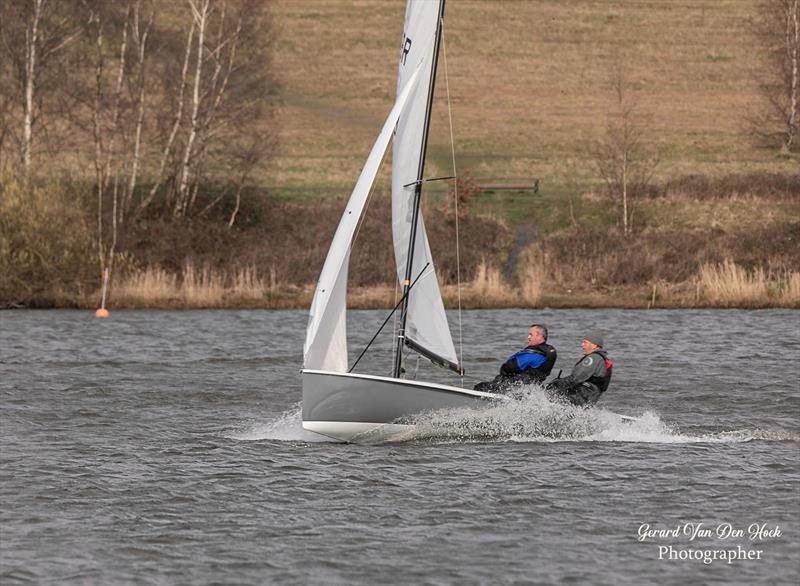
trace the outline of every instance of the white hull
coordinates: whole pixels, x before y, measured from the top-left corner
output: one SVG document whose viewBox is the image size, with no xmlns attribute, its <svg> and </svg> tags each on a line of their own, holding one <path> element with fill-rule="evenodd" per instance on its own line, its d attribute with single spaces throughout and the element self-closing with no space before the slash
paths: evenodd
<svg viewBox="0 0 800 586">
<path fill-rule="evenodd" d="M 417 415 L 442 409 L 455 408 L 481 408 L 487 406 L 491 401 L 506 400 L 505 396 L 444 385 L 369 375 L 307 370 L 302 371 L 303 388 L 303 428 L 341 441 L 370 443 L 382 441 L 401 441 L 412 438 L 418 427 L 405 422 Z"/>
<path fill-rule="evenodd" d="M 404 424 L 378 423 L 352 422 L 322 421 L 303 421 L 303 429 L 311 431 L 330 438 L 349 443 L 375 443 L 404 441 L 413 437 L 417 430 L 417 426 Z"/>
</svg>

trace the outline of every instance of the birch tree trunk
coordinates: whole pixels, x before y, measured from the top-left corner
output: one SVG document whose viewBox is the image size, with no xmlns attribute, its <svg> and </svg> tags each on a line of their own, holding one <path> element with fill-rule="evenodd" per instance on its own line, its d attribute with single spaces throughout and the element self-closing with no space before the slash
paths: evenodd
<svg viewBox="0 0 800 586">
<path fill-rule="evenodd" d="M 98 261 L 102 271 L 105 258 L 103 246 L 103 213 L 104 177 L 102 161 L 103 157 L 102 130 L 100 118 L 102 95 L 103 59 L 103 21 L 96 14 L 97 30 L 95 44 L 97 56 L 97 62 L 95 72 L 95 90 L 92 116 L 95 151 L 94 161 L 97 202 L 97 247 Z"/>
<path fill-rule="evenodd" d="M 188 206 L 189 192 L 190 165 L 192 161 L 193 149 L 198 127 L 198 115 L 200 107 L 200 89 L 203 67 L 204 43 L 210 5 L 210 0 L 202 0 L 198 3 L 194 0 L 189 0 L 193 15 L 194 21 L 198 31 L 198 44 L 193 88 L 191 117 L 189 131 L 182 160 L 180 175 L 180 180 L 177 199 L 174 212 L 174 216 L 185 216 L 187 204 Z"/>
<path fill-rule="evenodd" d="M 133 35 L 137 48 L 138 83 L 137 110 L 134 144 L 131 163 L 131 170 L 122 208 L 122 213 L 126 215 L 129 211 L 131 203 L 136 186 L 141 154 L 142 130 L 144 122 L 146 88 L 145 61 L 147 41 L 153 23 L 155 11 L 151 11 L 149 18 L 145 27 L 141 31 L 140 8 L 140 0 L 136 0 L 133 9 Z"/>
<path fill-rule="evenodd" d="M 106 161 L 103 187 L 105 188 L 111 174 L 113 162 L 115 155 L 115 145 L 119 132 L 121 110 L 120 105 L 121 96 L 125 77 L 128 39 L 128 19 L 130 11 L 130 6 L 128 6 L 123 27 L 122 39 L 120 45 L 116 85 L 114 89 L 111 122 L 109 133 L 108 145 L 106 149 Z"/>
<path fill-rule="evenodd" d="M 787 14 L 786 31 L 786 47 L 787 55 L 790 66 L 789 109 L 786 137 L 782 150 L 786 153 L 790 153 L 798 131 L 798 97 L 799 86 L 800 48 L 800 16 L 798 12 L 798 0 L 789 0 L 786 10 Z"/>
<path fill-rule="evenodd" d="M 92 17 L 97 26 L 95 45 L 97 62 L 95 72 L 95 96 L 92 116 L 95 145 L 95 161 L 97 201 L 98 240 L 98 258 L 102 269 L 113 261 L 107 255 L 113 255 L 115 244 L 108 250 L 104 245 L 103 225 L 104 221 L 103 205 L 112 171 L 115 177 L 114 184 L 112 215 L 112 240 L 116 243 L 118 226 L 123 218 L 118 216 L 122 210 L 118 203 L 118 193 L 119 171 L 114 169 L 117 164 L 116 139 L 120 132 L 121 108 L 121 98 L 126 73 L 129 21 L 131 7 L 129 4 L 124 17 L 116 75 L 116 81 L 113 87 L 111 113 L 111 119 L 106 130 L 103 123 L 103 107 L 105 59 L 104 51 L 105 37 L 104 31 L 107 17 L 98 10 Z"/>
<path fill-rule="evenodd" d="M 37 72 L 37 47 L 39 39 L 39 28 L 44 0 L 33 0 L 33 14 L 30 22 L 26 30 L 25 81 L 25 89 L 22 154 L 24 171 L 27 176 L 30 171 L 32 156 L 33 131 L 35 83 Z"/>
<path fill-rule="evenodd" d="M 140 203 L 137 209 L 137 214 L 140 214 L 151 204 L 163 182 L 166 166 L 182 121 L 189 64 L 195 31 L 195 23 L 193 18 L 189 29 L 181 72 L 181 79 L 179 88 L 176 108 L 171 129 L 167 140 L 162 150 L 158 170 L 155 176 L 150 190 L 148 194 Z"/>
<path fill-rule="evenodd" d="M 22 129 L 20 143 L 20 159 L 26 176 L 31 173 L 35 147 L 37 122 L 42 114 L 42 99 L 45 92 L 52 96 L 54 87 L 48 87 L 48 78 L 53 78 L 64 73 L 54 57 L 81 34 L 85 27 L 80 17 L 74 18 L 74 12 L 48 0 L 16 0 L 19 5 L 19 17 L 24 21 L 16 25 L 25 33 L 16 39 L 14 34 L 5 39 L 7 57 L 12 60 L 15 80 L 21 91 L 19 97 L 22 114 Z M 67 15 L 57 16 L 63 10 Z M 11 22 L 9 28 L 13 28 L 15 23 Z"/>
</svg>

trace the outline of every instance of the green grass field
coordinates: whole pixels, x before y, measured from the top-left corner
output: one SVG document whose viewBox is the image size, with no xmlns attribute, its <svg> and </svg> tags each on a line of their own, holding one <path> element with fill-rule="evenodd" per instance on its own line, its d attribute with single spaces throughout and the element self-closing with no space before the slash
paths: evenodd
<svg viewBox="0 0 800 586">
<path fill-rule="evenodd" d="M 614 110 L 613 77 L 621 67 L 649 143 L 660 155 L 656 181 L 692 174 L 718 177 L 733 173 L 797 171 L 800 162 L 754 143 L 747 135 L 747 118 L 758 108 L 760 99 L 754 73 L 761 65 L 761 54 L 753 30 L 758 7 L 755 0 L 636 1 L 542 0 L 452 0 L 446 5 L 445 41 L 458 171 L 469 170 L 474 178 L 540 178 L 542 202 L 557 205 L 570 192 L 590 189 L 599 183 L 586 147 L 604 135 L 608 114 Z M 404 3 L 381 0 L 279 0 L 274 9 L 278 22 L 275 64 L 282 84 L 281 149 L 270 174 L 262 179 L 280 196 L 297 201 L 348 194 L 394 97 L 398 39 L 402 31 Z M 427 169 L 431 175 L 452 172 L 443 59 L 440 63 Z M 515 223 L 531 209 L 524 193 L 497 192 L 477 201 L 475 210 L 496 213 Z M 550 213 L 543 223 L 564 221 Z"/>
</svg>

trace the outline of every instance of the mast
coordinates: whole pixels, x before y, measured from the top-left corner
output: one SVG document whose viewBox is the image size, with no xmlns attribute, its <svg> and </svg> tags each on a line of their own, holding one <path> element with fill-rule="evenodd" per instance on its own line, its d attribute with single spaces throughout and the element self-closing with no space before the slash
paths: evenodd
<svg viewBox="0 0 800 586">
<path fill-rule="evenodd" d="M 400 378 L 402 367 L 402 350 L 406 338 L 405 334 L 409 297 L 409 288 L 417 275 L 412 275 L 415 245 L 421 200 L 424 169 L 436 75 L 442 32 L 442 24 L 445 6 L 445 0 L 441 0 L 440 8 L 436 28 L 436 35 L 427 103 L 425 116 L 424 129 L 422 136 L 422 144 L 415 188 L 412 221 L 405 275 L 403 283 L 403 300 L 401 311 L 400 322 L 393 373 L 394 378 Z"/>
</svg>

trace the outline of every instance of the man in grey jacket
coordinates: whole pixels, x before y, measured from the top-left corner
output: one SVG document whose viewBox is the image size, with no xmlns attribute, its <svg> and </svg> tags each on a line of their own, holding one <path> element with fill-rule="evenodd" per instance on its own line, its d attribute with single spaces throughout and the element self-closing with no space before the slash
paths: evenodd
<svg viewBox="0 0 800 586">
<path fill-rule="evenodd" d="M 574 366 L 570 375 L 564 378 L 559 378 L 548 384 L 547 389 L 553 398 L 565 400 L 576 406 L 589 406 L 594 404 L 607 389 L 611 379 L 613 364 L 603 347 L 604 341 L 602 335 L 596 332 L 590 332 L 585 335 L 581 343 L 583 355 Z"/>
</svg>

